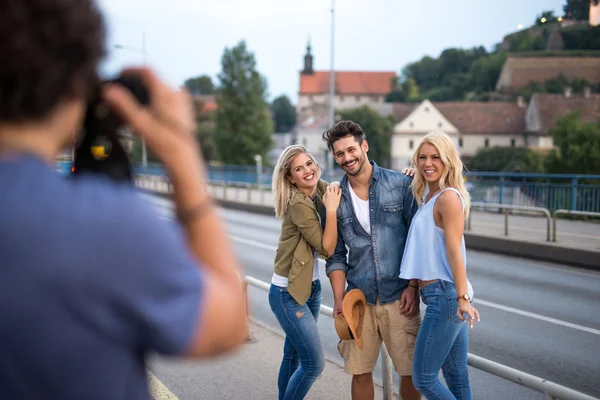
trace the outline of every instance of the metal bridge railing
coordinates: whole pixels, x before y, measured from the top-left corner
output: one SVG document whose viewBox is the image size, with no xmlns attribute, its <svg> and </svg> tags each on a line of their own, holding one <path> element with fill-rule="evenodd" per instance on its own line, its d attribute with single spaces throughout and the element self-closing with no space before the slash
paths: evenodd
<svg viewBox="0 0 600 400">
<path fill-rule="evenodd" d="M 554 212 L 553 216 L 552 241 L 555 242 L 557 241 L 557 217 L 560 215 L 569 215 L 586 216 L 594 218 L 600 218 L 600 213 L 596 212 L 591 212 L 579 211 L 571 210 L 559 209 Z"/>
<path fill-rule="evenodd" d="M 509 211 L 513 210 L 531 212 L 542 214 L 546 217 L 547 221 L 547 241 L 551 241 L 551 237 L 552 223 L 551 225 L 552 218 L 549 210 L 545 208 L 539 207 L 520 206 L 503 204 L 489 203 L 473 202 L 471 204 L 472 208 L 497 209 L 503 209 L 505 218 L 504 221 L 505 232 L 505 236 L 508 236 L 509 230 Z M 469 213 L 467 220 L 467 229 L 471 231 L 471 217 L 472 213 Z"/>
<path fill-rule="evenodd" d="M 547 380 L 524 372 L 469 353 L 467 362 L 469 366 L 539 392 L 543 395 L 543 400 L 600 400 L 593 397 Z M 381 357 L 382 380 L 384 400 L 389 400 L 393 399 L 392 371 L 392 362 L 384 345 L 382 344 Z M 267 292 L 269 291 L 270 284 L 250 276 L 245 276 L 245 286 L 250 285 Z M 333 318 L 333 309 L 322 304 L 320 308 L 320 313 L 329 317 Z"/>
</svg>

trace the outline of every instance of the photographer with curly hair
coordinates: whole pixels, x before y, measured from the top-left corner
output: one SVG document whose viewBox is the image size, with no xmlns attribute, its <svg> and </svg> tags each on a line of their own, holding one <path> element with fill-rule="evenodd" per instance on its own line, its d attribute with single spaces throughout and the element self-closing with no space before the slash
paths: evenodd
<svg viewBox="0 0 600 400">
<path fill-rule="evenodd" d="M 80 130 L 88 101 L 99 81 L 96 70 L 104 52 L 105 27 L 100 13 L 92 0 L 23 0 L 6 2 L 0 15 L 0 52 L 4 61 L 0 65 L 0 181 L 3 186 L 0 204 L 0 392 L 5 399 L 148 399 L 145 358 L 150 352 L 194 358 L 210 356 L 234 349 L 244 339 L 246 322 L 239 264 L 228 242 L 224 228 L 203 186 L 204 163 L 193 135 L 194 119 L 189 95 L 169 88 L 148 68 L 124 71 L 141 79 L 149 92 L 150 104 L 142 107 L 124 87 L 113 85 L 104 87 L 103 98 L 137 134 L 143 137 L 151 151 L 162 160 L 174 186 L 174 200 L 180 224 L 177 228 L 159 218 L 131 185 L 118 183 L 97 174 L 84 175 L 72 181 L 55 172 L 54 159 L 71 144 L 72 133 Z"/>
</svg>

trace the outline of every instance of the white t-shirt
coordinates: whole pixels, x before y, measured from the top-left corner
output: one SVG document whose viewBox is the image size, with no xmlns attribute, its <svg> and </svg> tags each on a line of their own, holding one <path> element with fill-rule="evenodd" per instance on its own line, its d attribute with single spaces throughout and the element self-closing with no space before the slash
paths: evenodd
<svg viewBox="0 0 600 400">
<path fill-rule="evenodd" d="M 369 204 L 369 200 L 363 200 L 358 197 L 355 193 L 349 181 L 347 182 L 348 189 L 351 195 L 352 202 L 355 213 L 357 217 L 358 221 L 365 231 L 370 235 L 371 229 L 370 219 Z"/>
<path fill-rule="evenodd" d="M 289 282 L 287 277 L 284 277 L 274 273 L 272 277 L 271 283 L 277 286 L 282 287 L 287 287 Z M 317 251 L 313 254 L 314 260 L 313 282 L 319 279 L 320 277 L 319 272 L 318 255 Z"/>
</svg>

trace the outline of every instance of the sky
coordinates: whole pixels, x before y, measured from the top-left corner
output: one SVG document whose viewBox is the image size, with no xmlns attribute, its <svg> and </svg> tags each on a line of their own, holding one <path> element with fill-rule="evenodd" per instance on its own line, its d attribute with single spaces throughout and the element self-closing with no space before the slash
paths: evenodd
<svg viewBox="0 0 600 400">
<path fill-rule="evenodd" d="M 298 98 L 299 72 L 302 68 L 307 41 L 310 35 L 315 70 L 330 70 L 331 60 L 331 0 L 99 0 L 99 5 L 105 16 L 108 30 L 107 43 L 107 57 L 102 67 L 103 76 L 115 75 L 123 68 L 144 63 L 142 51 L 145 36 L 146 62 L 173 86 L 180 86 L 187 78 L 207 74 L 217 83 L 223 49 L 233 47 L 241 40 L 245 40 L 248 48 L 255 56 L 258 71 L 268 80 L 268 100 L 285 93 L 295 104 Z M 489 50 L 506 35 L 517 30 L 518 25 L 530 26 L 541 11 L 552 10 L 560 17 L 565 0 L 453 0 L 336 0 L 334 18 L 334 66 L 335 70 L 395 71 L 398 75 L 404 66 L 427 55 L 437 57 L 444 49 L 452 47 L 469 48 L 482 45 Z"/>
</svg>

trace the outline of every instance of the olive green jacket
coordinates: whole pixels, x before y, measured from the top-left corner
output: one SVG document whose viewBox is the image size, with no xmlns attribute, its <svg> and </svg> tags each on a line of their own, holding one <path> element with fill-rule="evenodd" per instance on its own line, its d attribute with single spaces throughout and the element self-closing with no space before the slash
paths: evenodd
<svg viewBox="0 0 600 400">
<path fill-rule="evenodd" d="M 298 191 L 293 194 L 288 207 L 283 217 L 282 227 L 276 256 L 274 272 L 278 275 L 288 278 L 288 292 L 300 305 L 304 305 L 311 293 L 314 268 L 314 251 L 318 252 L 319 256 L 325 259 L 330 256 L 322 247 L 323 230 L 318 215 L 318 211 L 310 197 Z M 322 199 L 327 187 L 327 182 L 320 180 L 317 185 L 317 207 L 323 207 Z"/>
</svg>

